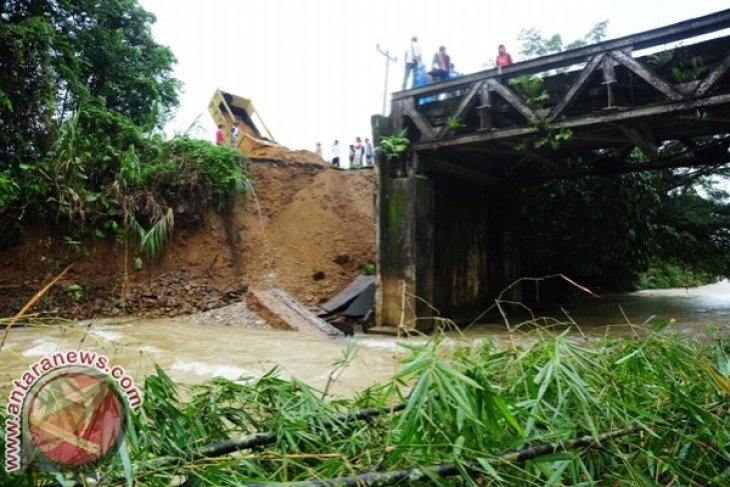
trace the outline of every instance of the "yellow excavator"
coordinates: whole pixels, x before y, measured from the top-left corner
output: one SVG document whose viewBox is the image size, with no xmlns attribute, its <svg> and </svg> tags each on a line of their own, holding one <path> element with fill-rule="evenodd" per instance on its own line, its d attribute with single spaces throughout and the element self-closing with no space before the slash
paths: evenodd
<svg viewBox="0 0 730 487">
<path fill-rule="evenodd" d="M 214 94 L 209 104 L 209 111 L 216 125 L 223 125 L 227 144 L 231 144 L 231 129 L 237 121 L 239 132 L 235 146 L 240 151 L 247 153 L 257 147 L 264 146 L 279 146 L 255 108 L 253 102 L 249 99 L 228 93 L 219 89 Z"/>
</svg>

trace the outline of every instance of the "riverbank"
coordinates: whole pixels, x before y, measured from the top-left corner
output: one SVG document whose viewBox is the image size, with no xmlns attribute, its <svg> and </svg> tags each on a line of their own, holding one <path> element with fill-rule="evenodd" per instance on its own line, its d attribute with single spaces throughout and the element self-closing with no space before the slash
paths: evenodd
<svg viewBox="0 0 730 487">
<path fill-rule="evenodd" d="M 338 172 L 310 152 L 279 148 L 278 152 L 265 153 L 265 158 L 251 159 L 248 169 L 254 182 L 255 193 L 239 201 L 226 213 L 210 211 L 198 225 L 179 225 L 160 258 L 149 259 L 137 251 L 132 241 L 126 246 L 111 238 L 72 243 L 56 227 L 37 227 L 25 233 L 21 242 L 12 247 L 0 250 L 0 316 L 13 316 L 23 304 L 67 265 L 73 265 L 66 276 L 33 308 L 37 312 L 77 319 L 130 315 L 153 317 L 170 317 L 214 309 L 243 301 L 248 286 L 281 287 L 305 304 L 314 305 L 327 300 L 347 285 L 365 266 L 374 262 L 373 170 Z"/>
</svg>

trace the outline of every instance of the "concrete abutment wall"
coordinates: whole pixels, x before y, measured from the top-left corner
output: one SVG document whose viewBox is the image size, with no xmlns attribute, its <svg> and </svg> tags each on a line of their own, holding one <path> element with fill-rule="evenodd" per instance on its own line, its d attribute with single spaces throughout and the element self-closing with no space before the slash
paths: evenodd
<svg viewBox="0 0 730 487">
<path fill-rule="evenodd" d="M 516 275 L 518 270 L 516 248 L 514 200 L 505 195 L 504 191 L 428 170 L 427 160 L 423 160 L 417 168 L 418 157 L 410 153 L 401 160 L 379 160 L 376 196 L 377 276 L 376 319 L 378 326 L 397 328 L 401 326 L 427 332 L 433 328 L 436 316 L 453 317 L 483 310 Z M 386 132 L 386 119 L 381 118 L 374 124 L 376 141 Z"/>
</svg>

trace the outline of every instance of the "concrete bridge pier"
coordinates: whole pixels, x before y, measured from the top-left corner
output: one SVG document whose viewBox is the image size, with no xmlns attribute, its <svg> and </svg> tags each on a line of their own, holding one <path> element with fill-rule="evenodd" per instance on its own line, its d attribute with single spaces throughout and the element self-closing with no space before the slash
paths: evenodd
<svg viewBox="0 0 730 487">
<path fill-rule="evenodd" d="M 384 161 L 379 165 L 377 200 L 377 242 L 379 259 L 377 270 L 376 319 L 378 323 L 393 327 L 415 328 L 425 332 L 432 330 L 434 313 L 429 304 L 433 301 L 434 253 L 433 244 L 434 224 L 431 218 L 434 210 L 434 193 L 432 181 L 416 174 L 394 177 L 389 175 L 402 171 L 401 163 Z"/>
<path fill-rule="evenodd" d="M 519 209 L 516 192 L 508 187 L 491 187 L 468 179 L 432 172 L 434 160 L 416 153 L 409 153 L 403 161 L 380 160 L 378 166 L 376 200 L 377 227 L 376 232 L 378 257 L 377 278 L 376 318 L 379 325 L 391 332 L 399 327 L 427 332 L 432 330 L 440 316 L 452 318 L 478 312 L 489 306 L 500 291 L 520 276 L 519 251 Z M 393 131 L 390 118 L 377 117 L 372 121 L 376 140 Z M 520 299 L 518 294 L 510 293 L 507 299 Z"/>
</svg>

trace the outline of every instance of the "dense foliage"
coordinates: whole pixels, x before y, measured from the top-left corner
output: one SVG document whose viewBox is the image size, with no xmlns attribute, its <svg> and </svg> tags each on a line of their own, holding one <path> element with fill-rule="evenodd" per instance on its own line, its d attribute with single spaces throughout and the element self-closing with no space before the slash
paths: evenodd
<svg viewBox="0 0 730 487">
<path fill-rule="evenodd" d="M 647 173 L 608 177 L 588 177 L 571 180 L 554 180 L 535 187 L 524 188 L 520 196 L 524 211 L 523 239 L 525 266 L 535 275 L 545 275 L 562 272 L 584 282 L 618 288 L 634 281 L 639 273 L 647 268 L 652 251 L 653 233 L 655 226 L 658 197 L 653 185 L 656 175 Z"/>
<path fill-rule="evenodd" d="M 423 345 L 407 345 L 412 354 L 392 381 L 369 388 L 353 399 L 324 400 L 322 393 L 296 380 L 284 381 L 274 371 L 261 377 L 231 381 L 219 378 L 186 391 L 169 379 L 161 369 L 147 379 L 142 408 L 133 418 L 126 444 L 113 465 L 99 468 L 97 485 L 125 485 L 125 478 L 137 485 L 160 486 L 187 482 L 196 485 L 246 485 L 250 482 L 287 482 L 364 475 L 360 482 L 315 485 L 395 485 L 387 472 L 416 467 L 399 485 L 726 485 L 730 480 L 730 403 L 730 341 L 720 339 L 709 345 L 700 345 L 685 337 L 661 333 L 667 322 L 654 324 L 654 333 L 642 340 L 607 339 L 583 346 L 563 335 L 554 338 L 541 333 L 528 337 L 524 346 L 498 351 L 490 343 L 448 351 L 436 341 Z M 30 485 L 53 481 L 54 476 L 10 477 L 0 471 L 0 482 Z M 553 448 L 521 461 L 511 454 L 550 444 Z M 441 477 L 426 467 L 450 463 L 450 478 Z M 581 435 L 602 440 L 578 447 L 570 442 Z M 233 439 L 234 448 L 221 449 L 220 441 Z"/>
<path fill-rule="evenodd" d="M 10 0 L 3 3 L 0 15 L 0 82 L 2 121 L 0 128 L 0 164 L 31 163 L 39 159 L 53 144 L 59 124 L 71 117 L 83 106 L 90 106 L 124 116 L 132 123 L 146 130 L 159 126 L 164 120 L 163 115 L 177 104 L 177 81 L 172 78 L 172 67 L 176 59 L 169 49 L 154 42 L 150 29 L 154 16 L 141 8 L 135 0 L 118 0 L 107 2 L 84 0 Z"/>
<path fill-rule="evenodd" d="M 727 193 L 717 188 L 711 178 L 668 170 L 608 176 L 594 176 L 548 182 L 523 188 L 520 197 L 523 203 L 521 223 L 522 241 L 526 269 L 535 275 L 566 273 L 582 281 L 614 289 L 626 289 L 637 285 L 653 288 L 700 285 L 730 275 L 730 201 Z"/>
<path fill-rule="evenodd" d="M 116 0 L 111 2 L 19 0 L 3 2 L 0 17 L 0 245 L 11 243 L 31 222 L 44 221 L 58 224 L 72 241 L 84 236 L 125 235 L 128 230 L 136 232 L 150 254 L 158 252 L 178 216 L 178 223 L 198 220 L 210 201 L 220 207 L 228 196 L 247 189 L 249 181 L 235 150 L 181 137 L 166 142 L 157 132 L 177 103 L 178 82 L 171 76 L 175 59 L 169 49 L 154 42 L 150 28 L 155 19 L 133 0 Z"/>
</svg>

